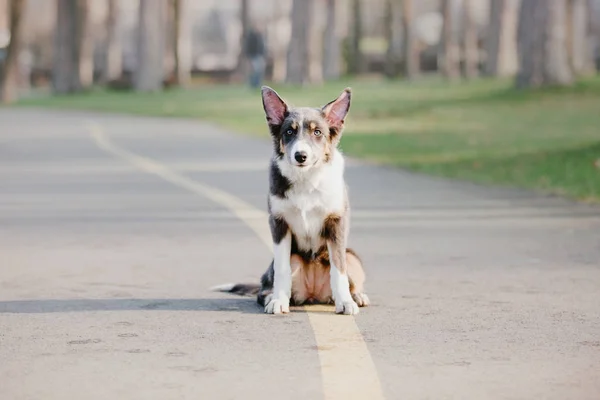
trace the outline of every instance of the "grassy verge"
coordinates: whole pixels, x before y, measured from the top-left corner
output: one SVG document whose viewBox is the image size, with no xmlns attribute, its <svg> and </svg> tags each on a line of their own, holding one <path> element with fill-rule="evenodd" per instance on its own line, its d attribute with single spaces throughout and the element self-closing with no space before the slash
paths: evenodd
<svg viewBox="0 0 600 400">
<path fill-rule="evenodd" d="M 416 83 L 381 81 L 341 81 L 309 89 L 275 86 L 281 95 L 296 105 L 321 105 L 334 98 L 346 86 L 353 86 L 354 99 L 342 148 L 348 154 L 428 173 L 486 183 L 502 184 L 542 190 L 583 200 L 600 201 L 600 125 L 600 78 L 594 78 L 582 82 L 573 88 L 526 92 L 518 92 L 511 89 L 510 82 L 481 80 L 470 83 L 446 83 L 436 80 L 427 80 Z M 237 86 L 206 86 L 195 90 L 147 94 L 123 93 L 100 91 L 74 96 L 41 98 L 24 101 L 20 105 L 108 111 L 147 115 L 199 118 L 215 122 L 235 131 L 260 135 L 267 135 L 259 92 Z"/>
</svg>

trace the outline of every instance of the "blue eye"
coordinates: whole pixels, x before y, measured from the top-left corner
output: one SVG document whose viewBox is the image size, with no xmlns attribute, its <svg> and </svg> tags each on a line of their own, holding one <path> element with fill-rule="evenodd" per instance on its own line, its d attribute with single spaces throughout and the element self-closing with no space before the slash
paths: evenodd
<svg viewBox="0 0 600 400">
<path fill-rule="evenodd" d="M 294 134 L 294 130 L 290 129 L 289 128 L 286 132 L 286 134 L 290 136 Z"/>
<path fill-rule="evenodd" d="M 315 130 L 314 133 L 315 136 L 321 136 L 322 134 L 323 133 L 319 130 Z"/>
</svg>

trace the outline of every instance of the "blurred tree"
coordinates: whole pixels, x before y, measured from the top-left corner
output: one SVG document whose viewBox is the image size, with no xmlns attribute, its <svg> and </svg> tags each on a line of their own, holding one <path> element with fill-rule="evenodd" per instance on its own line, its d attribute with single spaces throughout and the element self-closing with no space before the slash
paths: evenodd
<svg viewBox="0 0 600 400">
<path fill-rule="evenodd" d="M 81 91 L 92 83 L 93 74 L 92 43 L 89 31 L 89 6 L 87 0 L 57 0 L 57 18 L 52 77 L 52 85 L 54 93 L 61 94 Z"/>
<path fill-rule="evenodd" d="M 140 0 L 139 7 L 139 16 L 137 40 L 137 66 L 134 79 L 134 86 L 137 91 L 157 91 L 162 89 L 164 74 L 164 43 L 166 4 L 163 0 Z"/>
<path fill-rule="evenodd" d="M 249 70 L 246 57 L 247 49 L 248 36 L 250 31 L 250 15 L 249 0 L 240 0 L 239 6 L 240 8 L 240 21 L 242 30 L 240 46 L 240 52 L 238 56 L 237 73 L 245 80 L 247 77 Z"/>
<path fill-rule="evenodd" d="M 462 8 L 463 14 L 463 48 L 464 70 L 464 74 L 465 78 L 470 79 L 477 77 L 479 72 L 479 56 L 478 33 L 478 29 L 474 17 L 474 7 L 473 0 L 463 0 Z"/>
<path fill-rule="evenodd" d="M 537 87 L 551 85 L 569 85 L 573 83 L 573 75 L 569 64 L 566 35 L 567 9 L 567 0 L 521 0 L 521 5 L 518 30 L 519 70 L 516 80 L 516 86 L 520 88 Z"/>
<path fill-rule="evenodd" d="M 340 78 L 341 60 L 341 52 L 340 39 L 337 30 L 337 18 L 339 5 L 337 0 L 326 0 L 326 24 L 324 36 L 324 43 L 323 74 L 325 79 L 330 80 L 334 80 Z"/>
<path fill-rule="evenodd" d="M 290 4 L 289 0 L 276 0 L 274 7 L 273 21 L 270 25 L 270 29 L 271 29 L 268 40 L 269 41 L 273 59 L 273 65 L 272 80 L 279 83 L 285 82 L 287 66 L 287 57 L 288 41 L 290 17 L 288 7 Z"/>
<path fill-rule="evenodd" d="M 386 59 L 385 72 L 388 77 L 393 77 L 398 75 L 402 65 L 402 72 L 407 79 L 412 79 L 416 77 L 419 71 L 419 56 L 417 46 L 417 36 L 414 29 L 413 0 L 386 0 L 385 27 L 388 44 L 386 55 Z"/>
<path fill-rule="evenodd" d="M 205 51 L 216 54 L 225 54 L 227 51 L 228 43 L 227 39 L 228 33 L 227 23 L 225 19 L 223 10 L 218 7 L 212 7 L 207 13 L 207 15 L 196 34 L 202 38 L 203 44 L 202 48 Z M 243 45 L 246 51 L 248 51 L 252 40 L 248 41 L 252 36 L 253 28 L 251 23 L 250 29 L 246 34 L 246 41 Z"/>
<path fill-rule="evenodd" d="M 363 72 L 364 64 L 363 56 L 361 48 L 361 43 L 363 34 L 361 12 L 361 0 L 352 0 L 352 5 L 351 30 L 348 63 L 348 72 L 351 74 L 358 74 Z"/>
<path fill-rule="evenodd" d="M 485 74 L 489 76 L 505 76 L 513 74 L 516 70 L 517 65 L 516 31 L 519 9 L 518 4 L 518 0 L 491 0 L 490 5 L 489 23 L 485 46 L 486 51 Z"/>
<path fill-rule="evenodd" d="M 188 0 L 172 0 L 173 14 L 173 31 L 172 35 L 173 43 L 174 69 L 175 84 L 182 86 L 186 86 L 189 82 L 191 78 L 192 47 L 191 38 L 191 28 L 189 25 L 189 19 Z"/>
<path fill-rule="evenodd" d="M 324 35 L 324 20 L 322 17 L 326 15 L 326 3 L 321 0 L 313 0 L 311 14 L 311 25 L 308 34 L 308 51 L 309 73 L 309 83 L 318 84 L 323 82 L 323 75 L 324 71 L 323 67 Z"/>
<path fill-rule="evenodd" d="M 596 73 L 600 68 L 600 0 L 588 0 L 588 43 L 590 47 L 590 52 L 592 56 L 594 64 L 596 68 Z"/>
<path fill-rule="evenodd" d="M 567 43 L 570 63 L 573 73 L 578 76 L 595 73 L 594 56 L 593 17 L 593 6 L 591 0 L 568 0 L 567 35 L 568 40 Z"/>
<path fill-rule="evenodd" d="M 122 71 L 122 57 L 121 34 L 119 27 L 119 6 L 118 0 L 107 0 L 107 14 L 105 24 L 106 29 L 105 48 L 105 58 L 102 66 L 101 77 L 102 82 L 106 83 L 121 77 Z"/>
<path fill-rule="evenodd" d="M 458 64 L 459 49 L 455 35 L 455 26 L 454 15 L 455 5 L 454 0 L 442 0 L 442 10 L 443 24 L 440 51 L 441 51 L 440 58 L 442 75 L 448 79 L 454 79 L 459 77 L 459 62 Z"/>
<path fill-rule="evenodd" d="M 420 58 L 418 48 L 417 37 L 414 24 L 413 0 L 402 0 L 403 39 L 403 44 L 404 74 L 407 79 L 414 79 L 419 74 L 420 64 Z"/>
<path fill-rule="evenodd" d="M 77 49 L 80 62 L 79 71 L 81 84 L 81 88 L 84 89 L 88 88 L 93 84 L 94 76 L 94 61 L 93 57 L 94 51 L 94 44 L 92 32 L 91 15 L 91 5 L 88 0 L 77 0 L 76 16 L 79 28 L 77 35 Z"/>
<path fill-rule="evenodd" d="M 291 16 L 292 16 L 292 29 L 287 58 L 287 65 L 286 82 L 294 84 L 303 84 L 308 82 L 310 78 L 309 73 L 310 62 L 309 57 L 310 52 L 308 48 L 313 6 L 313 0 L 293 0 Z"/>
<path fill-rule="evenodd" d="M 10 103 L 16 100 L 18 93 L 18 85 L 19 69 L 18 60 L 22 42 L 22 29 L 21 27 L 23 19 L 22 17 L 25 3 L 25 0 L 9 0 L 8 4 L 10 40 L 8 45 L 4 62 L 0 69 L 0 103 Z"/>
<path fill-rule="evenodd" d="M 401 5 L 402 7 L 401 0 L 386 0 L 385 5 L 384 26 L 387 43 L 387 48 L 385 58 L 385 62 L 384 71 L 386 76 L 390 78 L 395 77 L 400 73 L 399 68 L 402 56 L 401 55 L 404 44 L 402 41 L 405 37 L 402 31 L 403 27 Z"/>
</svg>

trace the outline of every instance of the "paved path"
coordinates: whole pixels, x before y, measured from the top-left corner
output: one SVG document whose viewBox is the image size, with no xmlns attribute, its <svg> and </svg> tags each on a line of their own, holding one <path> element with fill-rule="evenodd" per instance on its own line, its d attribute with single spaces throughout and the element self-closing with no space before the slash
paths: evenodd
<svg viewBox="0 0 600 400">
<path fill-rule="evenodd" d="M 347 173 L 353 210 L 351 245 L 363 256 L 368 272 L 367 290 L 374 305 L 354 317 L 332 315 L 329 309 L 304 308 L 284 317 L 264 315 L 253 300 L 208 292 L 212 284 L 257 280 L 271 258 L 264 238 L 269 142 L 230 135 L 210 125 L 187 121 L 76 113 L 4 109 L 0 111 L 0 399 L 355 399 L 600 399 L 600 210 L 519 191 L 487 188 L 414 175 L 349 161 Z"/>
</svg>

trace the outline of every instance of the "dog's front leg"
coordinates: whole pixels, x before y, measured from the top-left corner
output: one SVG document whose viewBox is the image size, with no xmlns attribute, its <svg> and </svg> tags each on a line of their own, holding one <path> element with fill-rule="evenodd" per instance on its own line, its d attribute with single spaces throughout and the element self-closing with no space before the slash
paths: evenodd
<svg viewBox="0 0 600 400">
<path fill-rule="evenodd" d="M 324 231 L 328 233 L 327 238 L 327 245 L 330 262 L 330 281 L 335 307 L 336 313 L 341 314 L 353 315 L 359 313 L 359 308 L 356 302 L 352 298 L 347 270 L 346 249 L 346 243 L 344 231 L 343 219 L 327 221 L 331 225 Z"/>
<path fill-rule="evenodd" d="M 347 270 L 346 245 L 348 229 L 348 216 L 341 216 L 331 215 L 325 221 L 322 231 L 322 237 L 326 240 L 330 263 L 330 281 L 333 297 L 335 304 L 336 313 L 351 315 L 358 314 L 359 308 L 357 304 L 352 298 Z"/>
<path fill-rule="evenodd" d="M 346 266 L 345 247 L 338 243 L 332 242 L 328 242 L 328 249 L 330 260 L 330 280 L 333 298 L 335 303 L 335 309 L 336 313 L 341 314 L 353 315 L 359 313 L 359 308 L 357 304 L 353 299 L 350 290 L 349 280 Z"/>
<path fill-rule="evenodd" d="M 273 280 L 273 292 L 266 300 L 265 312 L 271 314 L 289 313 L 289 306 L 291 294 L 292 278 L 292 274 L 290 262 L 291 256 L 291 233 L 286 223 L 282 220 L 272 219 L 271 223 L 271 227 L 274 245 Z"/>
</svg>

